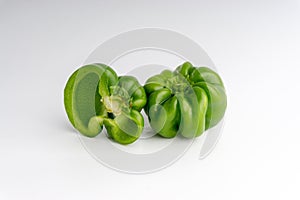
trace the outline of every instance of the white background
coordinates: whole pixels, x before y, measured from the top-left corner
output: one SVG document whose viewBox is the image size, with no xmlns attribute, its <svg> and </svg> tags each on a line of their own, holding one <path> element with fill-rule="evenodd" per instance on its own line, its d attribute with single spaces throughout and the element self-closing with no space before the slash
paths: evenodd
<svg viewBox="0 0 300 200">
<path fill-rule="evenodd" d="M 291 0 L 219 1 L 31 1 L 2 1 L 0 3 L 0 172 L 0 199 L 164 199 L 299 199 L 300 177 L 300 94 L 299 76 L 300 72 L 300 2 Z M 63 106 L 63 89 L 69 74 L 83 63 L 91 51 L 104 41 L 119 33 L 141 27 L 157 27 L 171 29 L 186 35 L 200 44 L 214 61 L 226 85 L 229 100 L 225 123 L 222 137 L 214 151 L 205 160 L 198 160 L 199 150 L 197 146 L 193 146 L 184 157 L 170 167 L 156 173 L 143 175 L 132 175 L 116 172 L 101 165 L 86 152 L 66 118 Z"/>
</svg>

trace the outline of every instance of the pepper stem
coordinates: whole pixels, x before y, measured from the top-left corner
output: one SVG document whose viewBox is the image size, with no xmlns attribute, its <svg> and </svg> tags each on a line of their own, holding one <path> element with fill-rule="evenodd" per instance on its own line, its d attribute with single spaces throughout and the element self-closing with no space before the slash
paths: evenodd
<svg viewBox="0 0 300 200">
<path fill-rule="evenodd" d="M 171 89 L 172 93 L 174 94 L 183 92 L 187 89 L 186 88 L 190 87 L 189 83 L 188 82 L 183 76 L 175 75 L 174 77 L 170 78 L 167 82 L 167 84 L 166 82 L 168 88 Z"/>
</svg>

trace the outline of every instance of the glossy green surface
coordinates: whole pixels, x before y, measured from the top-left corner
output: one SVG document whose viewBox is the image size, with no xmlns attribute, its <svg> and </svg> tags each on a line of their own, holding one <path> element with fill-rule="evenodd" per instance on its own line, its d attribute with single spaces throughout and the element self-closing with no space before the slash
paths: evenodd
<svg viewBox="0 0 300 200">
<path fill-rule="evenodd" d="M 199 136 L 206 130 L 214 126 L 223 118 L 227 105 L 227 99 L 223 83 L 219 75 L 211 69 L 204 67 L 194 67 L 191 63 L 187 62 L 177 67 L 175 71 L 165 70 L 158 74 L 149 78 L 144 86 L 148 99 L 147 105 L 145 107 L 145 111 L 149 119 L 151 127 L 160 135 L 167 138 L 172 138 L 178 133 L 185 137 L 190 138 Z"/>
</svg>

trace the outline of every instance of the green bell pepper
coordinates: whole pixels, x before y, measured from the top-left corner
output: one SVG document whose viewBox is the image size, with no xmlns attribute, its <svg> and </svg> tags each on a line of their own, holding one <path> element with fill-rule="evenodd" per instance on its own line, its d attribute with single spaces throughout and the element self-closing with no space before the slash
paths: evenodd
<svg viewBox="0 0 300 200">
<path fill-rule="evenodd" d="M 160 135 L 167 138 L 172 138 L 178 133 L 187 138 L 190 138 L 199 136 L 206 130 L 214 126 L 223 118 L 227 105 L 227 99 L 223 83 L 219 75 L 211 69 L 204 67 L 195 68 L 190 62 L 186 62 L 174 70 L 176 71 L 164 70 L 159 74 L 149 78 L 144 86 L 147 95 L 148 101 L 145 107 L 145 111 L 148 116 L 150 124 L 154 131 Z"/>
<path fill-rule="evenodd" d="M 142 132 L 144 125 L 144 121 L 143 117 L 140 113 L 141 109 L 145 106 L 147 99 L 144 89 L 134 77 L 130 76 L 122 76 L 118 77 L 115 71 L 108 66 L 101 64 L 92 64 L 81 67 L 72 74 L 67 83 L 64 90 L 64 103 L 66 112 L 71 123 L 79 132 L 88 137 L 94 137 L 102 131 L 104 125 L 107 130 L 108 135 L 117 142 L 123 144 L 128 144 L 133 142 L 138 139 Z"/>
</svg>

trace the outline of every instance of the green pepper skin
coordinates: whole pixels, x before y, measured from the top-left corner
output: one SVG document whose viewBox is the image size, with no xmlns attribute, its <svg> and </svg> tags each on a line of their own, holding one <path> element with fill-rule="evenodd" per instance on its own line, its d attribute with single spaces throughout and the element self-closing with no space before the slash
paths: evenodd
<svg viewBox="0 0 300 200">
<path fill-rule="evenodd" d="M 178 133 L 187 138 L 191 138 L 199 136 L 206 130 L 214 126 L 223 118 L 227 105 L 227 99 L 223 83 L 219 75 L 211 69 L 204 67 L 194 67 L 190 62 L 185 62 L 185 63 L 176 68 L 175 71 L 165 70 L 158 74 L 149 78 L 144 86 L 148 99 L 147 105 L 145 107 L 145 111 L 148 116 L 150 124 L 154 131 L 160 135 L 167 138 L 175 137 L 177 133 Z"/>
<path fill-rule="evenodd" d="M 114 70 L 108 66 L 103 64 L 90 64 L 82 67 L 75 71 L 70 77 L 64 89 L 64 103 L 66 112 L 69 119 L 74 128 L 84 135 L 90 137 L 95 137 L 103 130 L 103 126 L 105 126 L 108 134 L 112 139 L 121 144 L 129 144 L 137 140 L 141 134 L 144 126 L 144 120 L 140 112 L 147 102 L 147 97 L 143 87 L 139 83 L 136 78 L 129 76 L 122 76 L 118 77 Z"/>
</svg>

